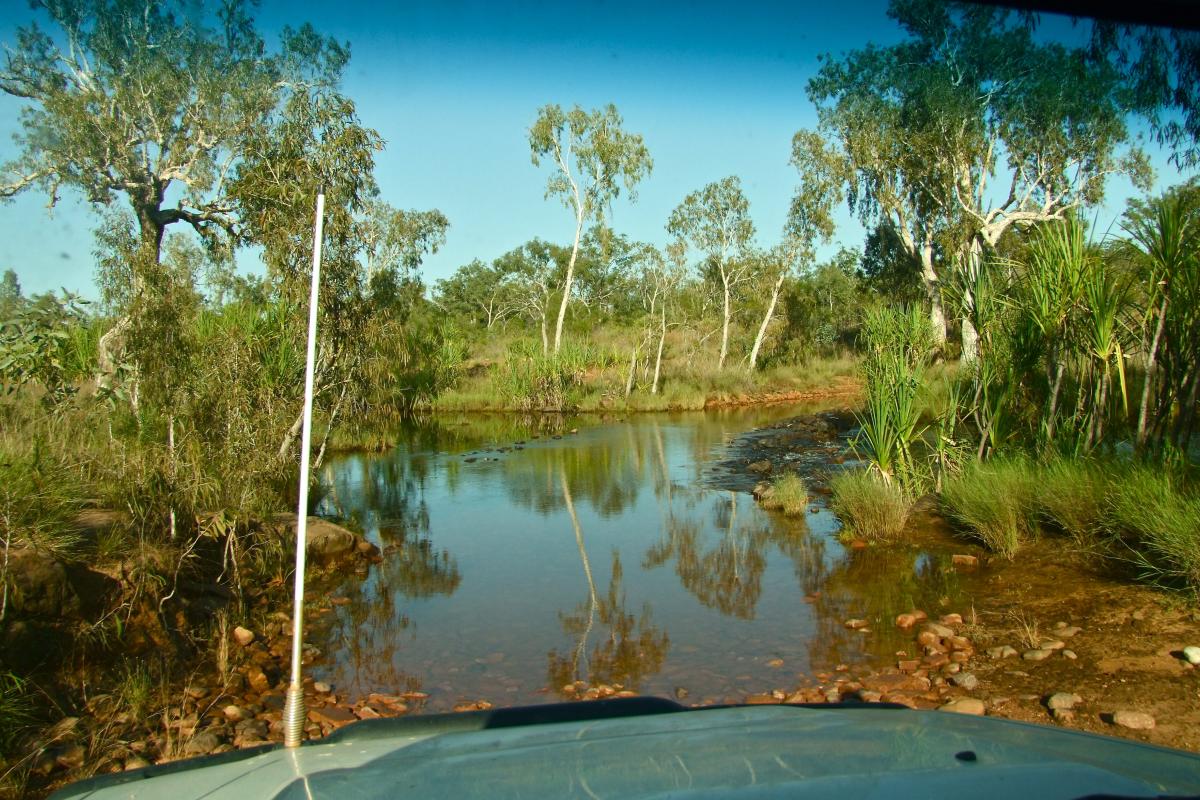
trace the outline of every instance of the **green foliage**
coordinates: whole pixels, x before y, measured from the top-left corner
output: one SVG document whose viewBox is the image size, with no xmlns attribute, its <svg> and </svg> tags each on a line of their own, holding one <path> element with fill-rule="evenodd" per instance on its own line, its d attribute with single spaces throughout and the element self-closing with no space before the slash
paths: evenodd
<svg viewBox="0 0 1200 800">
<path fill-rule="evenodd" d="M 1122 483 L 1124 479 L 1121 470 L 1089 460 L 1058 458 L 1038 470 L 1036 476 L 1037 510 L 1040 521 L 1045 525 L 1068 534 L 1080 545 L 1088 546 L 1096 541 L 1105 531 L 1107 508 L 1107 496 L 1114 483 Z"/>
<path fill-rule="evenodd" d="M 793 473 L 789 473 L 778 477 L 772 481 L 768 492 L 759 498 L 760 506 L 767 509 L 780 511 L 786 515 L 795 516 L 804 514 L 807 508 L 809 497 L 806 485 L 801 477 Z"/>
<path fill-rule="evenodd" d="M 943 486 L 941 499 L 946 515 L 958 526 L 996 553 L 1011 558 L 1025 541 L 1035 533 L 1038 483 L 1035 472 L 1027 461 L 1019 459 L 995 459 L 985 464 L 977 463 L 968 467 L 960 474 L 947 479 Z"/>
<path fill-rule="evenodd" d="M 865 541 L 884 544 L 898 541 L 903 530 L 911 507 L 911 502 L 896 483 L 886 481 L 877 471 L 863 470 L 853 470 L 837 474 L 829 481 L 832 492 L 831 509 L 844 523 L 845 536 L 859 538 Z"/>
<path fill-rule="evenodd" d="M 85 302 L 76 296 L 64 292 L 61 300 L 50 293 L 24 305 L 13 319 L 0 321 L 0 382 L 6 394 L 17 391 L 29 383 L 42 387 L 42 403 L 49 408 L 56 407 L 76 393 L 77 381 L 86 375 L 91 362 L 92 339 L 84 308 Z"/>
<path fill-rule="evenodd" d="M 877 307 L 868 311 L 863 333 L 867 351 L 863 363 L 866 386 L 865 411 L 859 416 L 860 432 L 854 443 L 855 447 L 861 447 L 885 482 L 898 481 L 900 488 L 911 497 L 921 492 L 921 474 L 913 454 L 913 446 L 920 436 L 918 429 L 920 410 L 917 401 L 921 371 L 932 350 L 932 332 L 924 315 L 916 308 L 897 310 L 886 307 Z"/>
<path fill-rule="evenodd" d="M 7 755 L 14 752 L 15 748 L 21 741 L 23 735 L 35 720 L 35 705 L 26 681 L 10 672 L 0 672 L 0 755 Z"/>
<path fill-rule="evenodd" d="M 1184 489 L 1180 476 L 1158 468 L 1136 467 L 1123 476 L 1111 489 L 1108 525 L 1128 550 L 1127 559 L 1133 562 L 1143 579 L 1154 583 L 1200 591 L 1200 495 Z"/>
<path fill-rule="evenodd" d="M 603 364 L 603 359 L 590 348 L 567 344 L 557 355 L 544 355 L 528 340 L 516 340 L 510 347 L 503 372 L 496 378 L 506 407 L 522 410 L 564 410 L 570 408 L 572 391 L 581 385 L 586 372 L 590 367 Z"/>
</svg>

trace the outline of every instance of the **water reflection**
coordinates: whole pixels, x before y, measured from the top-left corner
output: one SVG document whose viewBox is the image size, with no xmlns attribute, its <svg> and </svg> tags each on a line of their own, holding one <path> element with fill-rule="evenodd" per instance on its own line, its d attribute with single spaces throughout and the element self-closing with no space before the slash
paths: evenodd
<svg viewBox="0 0 1200 800">
<path fill-rule="evenodd" d="M 826 510 L 797 520 L 763 512 L 746 493 L 722 489 L 712 464 L 729 462 L 728 443 L 743 431 L 795 414 L 796 409 L 761 409 L 747 412 L 642 417 L 628 422 L 589 425 L 585 420 L 529 421 L 490 418 L 421 423 L 395 432 L 392 452 L 343 455 L 328 462 L 322 513 L 355 519 L 385 558 L 366 578 L 348 576 L 336 591 L 348 601 L 334 608 L 315 643 L 329 655 L 319 677 L 350 693 L 416 688 L 429 692 L 431 710 L 478 698 L 502 704 L 544 701 L 575 681 L 628 687 L 666 695 L 682 684 L 698 696 L 720 697 L 787 683 L 830 662 L 894 657 L 892 631 L 865 635 L 848 632 L 841 623 L 849 616 L 887 616 L 954 592 L 937 562 L 900 552 L 846 552 L 836 539 L 837 522 Z"/>
</svg>

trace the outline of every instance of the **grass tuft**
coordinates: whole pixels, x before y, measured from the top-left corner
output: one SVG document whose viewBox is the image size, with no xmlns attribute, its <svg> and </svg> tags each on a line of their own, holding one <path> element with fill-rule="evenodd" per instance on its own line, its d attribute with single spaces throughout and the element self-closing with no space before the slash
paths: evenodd
<svg viewBox="0 0 1200 800">
<path fill-rule="evenodd" d="M 1013 459 L 976 464 L 947 481 L 943 487 L 942 502 L 947 517 L 994 552 L 1011 558 L 1023 542 L 1032 536 L 1035 530 L 1035 495 L 1037 479 L 1027 460 Z"/>
<path fill-rule="evenodd" d="M 807 488 L 802 478 L 795 474 L 789 473 L 775 479 L 772 483 L 769 491 L 760 498 L 760 504 L 764 509 L 781 511 L 785 515 L 794 516 L 804 514 L 809 501 Z"/>
<path fill-rule="evenodd" d="M 1131 549 L 1134 561 L 1141 571 L 1141 578 L 1155 584 L 1170 586 L 1185 586 L 1200 592 L 1200 496 L 1181 491 L 1174 476 L 1160 469 L 1137 467 L 1131 470 L 1112 486 L 1109 503 L 1108 524 L 1114 535 Z"/>
<path fill-rule="evenodd" d="M 886 482 L 879 474 L 869 471 L 848 471 L 835 476 L 830 483 L 833 495 L 830 507 L 843 522 L 845 532 L 869 542 L 887 543 L 896 541 L 902 533 L 911 505 L 898 485 Z"/>
</svg>

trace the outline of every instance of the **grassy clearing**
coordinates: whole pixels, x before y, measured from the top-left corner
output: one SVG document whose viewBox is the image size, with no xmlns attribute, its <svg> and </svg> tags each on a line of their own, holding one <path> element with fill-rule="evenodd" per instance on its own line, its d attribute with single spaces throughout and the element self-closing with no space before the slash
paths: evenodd
<svg viewBox="0 0 1200 800">
<path fill-rule="evenodd" d="M 761 497 L 759 502 L 762 507 L 769 510 L 777 510 L 788 516 L 795 516 L 804 514 L 807 508 L 809 497 L 806 485 L 800 476 L 793 474 L 787 474 L 777 478 L 772 482 L 770 490 Z"/>
<path fill-rule="evenodd" d="M 942 494 L 943 509 L 951 520 L 994 552 L 1012 558 L 1022 543 L 1034 534 L 1036 529 L 1036 476 L 1029 463 L 1021 458 L 975 464 L 945 482 Z"/>
<path fill-rule="evenodd" d="M 894 483 L 888 483 L 877 473 L 869 471 L 848 471 L 835 476 L 830 483 L 833 495 L 830 507 L 844 523 L 844 534 L 875 543 L 889 543 L 897 541 L 904 528 L 911 505 L 900 488 Z"/>
</svg>

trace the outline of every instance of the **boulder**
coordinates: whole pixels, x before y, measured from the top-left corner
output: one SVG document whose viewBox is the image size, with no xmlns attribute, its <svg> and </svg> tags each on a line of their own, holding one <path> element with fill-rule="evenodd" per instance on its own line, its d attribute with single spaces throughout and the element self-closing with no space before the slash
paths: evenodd
<svg viewBox="0 0 1200 800">
<path fill-rule="evenodd" d="M 14 547 L 8 550 L 8 612 L 31 617 L 58 618 L 77 615 L 80 608 L 80 599 L 70 581 L 66 567 L 50 554 L 27 547 Z"/>
<path fill-rule="evenodd" d="M 346 554 L 356 549 L 359 539 L 353 532 L 344 527 L 315 516 L 308 516 L 306 532 L 307 550 L 308 555 L 323 557 L 334 557 Z M 279 524 L 294 538 L 296 534 L 297 514 L 277 514 L 273 520 Z"/>
</svg>

